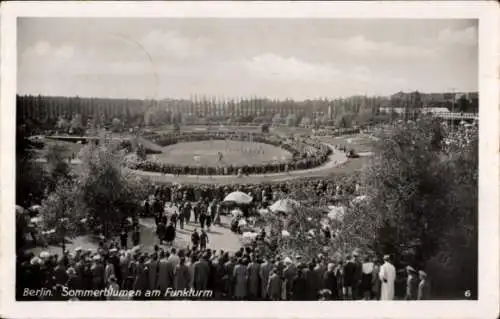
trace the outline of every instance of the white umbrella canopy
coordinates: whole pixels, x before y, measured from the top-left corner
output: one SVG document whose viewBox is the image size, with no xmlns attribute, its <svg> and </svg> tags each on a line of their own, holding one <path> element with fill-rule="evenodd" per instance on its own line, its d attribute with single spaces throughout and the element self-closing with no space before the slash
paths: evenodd
<svg viewBox="0 0 500 319">
<path fill-rule="evenodd" d="M 272 205 L 268 208 L 273 212 L 279 212 L 290 213 L 299 206 L 300 206 L 300 203 L 292 199 L 284 199 L 276 201 L 273 205 Z"/>
<path fill-rule="evenodd" d="M 366 195 L 360 195 L 362 196 L 358 196 L 354 198 L 351 202 L 353 204 L 360 204 L 366 200 L 368 199 Z"/>
<path fill-rule="evenodd" d="M 240 204 L 248 204 L 252 201 L 252 197 L 244 193 L 239 191 L 236 191 L 229 194 L 224 198 L 224 202 L 234 202 Z"/>
<path fill-rule="evenodd" d="M 244 232 L 242 235 L 243 238 L 255 239 L 258 235 L 258 233 L 254 232 Z"/>
<path fill-rule="evenodd" d="M 244 219 L 240 219 L 238 222 L 238 226 L 246 226 L 247 224 L 247 223 Z"/>
<path fill-rule="evenodd" d="M 341 206 L 328 206 L 329 211 L 327 216 L 328 216 L 329 219 L 334 220 L 342 221 L 345 213 L 345 207 Z"/>
</svg>

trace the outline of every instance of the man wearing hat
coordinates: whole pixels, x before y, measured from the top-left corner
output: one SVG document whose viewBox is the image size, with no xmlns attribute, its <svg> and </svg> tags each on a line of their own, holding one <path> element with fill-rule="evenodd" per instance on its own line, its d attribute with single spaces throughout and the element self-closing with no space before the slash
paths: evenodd
<svg viewBox="0 0 500 319">
<path fill-rule="evenodd" d="M 385 254 L 384 259 L 384 264 L 380 268 L 379 277 L 381 281 L 381 300 L 394 300 L 394 284 L 396 277 L 396 271 L 394 266 L 390 262 L 390 256 Z"/>
<path fill-rule="evenodd" d="M 266 285 L 267 295 L 268 295 L 270 300 L 277 301 L 281 300 L 281 289 L 282 285 L 281 278 L 278 274 L 278 270 L 275 266 L 271 271 L 270 274 L 269 279 Z"/>
<path fill-rule="evenodd" d="M 285 282 L 284 281 L 285 287 L 285 291 L 286 297 L 285 295 L 286 300 L 290 300 L 292 292 L 292 287 L 293 281 L 297 274 L 297 268 L 290 258 L 286 257 L 284 261 L 285 265 L 285 267 L 283 271 L 283 275 Z"/>
<path fill-rule="evenodd" d="M 92 281 L 92 289 L 102 289 L 105 287 L 104 276 L 104 266 L 101 261 L 101 255 L 97 254 L 93 256 L 93 262 L 91 267 Z"/>
</svg>

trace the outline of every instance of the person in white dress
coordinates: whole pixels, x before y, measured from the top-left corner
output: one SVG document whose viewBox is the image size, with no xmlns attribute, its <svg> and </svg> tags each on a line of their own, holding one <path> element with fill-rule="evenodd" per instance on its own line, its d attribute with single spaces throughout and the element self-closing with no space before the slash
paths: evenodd
<svg viewBox="0 0 500 319">
<path fill-rule="evenodd" d="M 380 300 L 394 300 L 394 285 L 396 277 L 396 271 L 394 266 L 390 262 L 390 256 L 385 254 L 384 259 L 384 264 L 380 268 L 379 277 L 381 281 L 381 295 Z"/>
</svg>

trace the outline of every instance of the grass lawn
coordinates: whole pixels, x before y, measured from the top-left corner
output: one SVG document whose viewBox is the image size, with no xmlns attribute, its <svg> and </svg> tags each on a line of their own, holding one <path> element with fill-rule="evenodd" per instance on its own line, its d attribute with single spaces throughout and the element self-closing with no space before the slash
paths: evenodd
<svg viewBox="0 0 500 319">
<path fill-rule="evenodd" d="M 155 159 L 162 162 L 172 164 L 211 166 L 224 165 L 237 165 L 271 163 L 276 160 L 289 159 L 293 156 L 286 150 L 264 143 L 215 140 L 208 141 L 186 142 L 179 143 L 165 147 L 162 154 L 149 155 L 150 159 Z M 218 155 L 219 151 L 224 156 L 220 163 Z"/>
<path fill-rule="evenodd" d="M 374 146 L 375 141 L 367 135 L 361 134 L 356 135 L 350 135 L 338 137 L 321 137 L 320 140 L 327 143 L 341 146 L 345 146 L 349 149 L 354 149 L 354 151 L 358 153 L 362 153 L 373 152 Z"/>
</svg>

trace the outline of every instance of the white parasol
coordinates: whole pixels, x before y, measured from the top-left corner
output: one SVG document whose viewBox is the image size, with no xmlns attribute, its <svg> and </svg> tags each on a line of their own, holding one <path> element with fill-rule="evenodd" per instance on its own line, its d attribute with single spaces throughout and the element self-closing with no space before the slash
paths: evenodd
<svg viewBox="0 0 500 319">
<path fill-rule="evenodd" d="M 284 237 L 289 237 L 290 235 L 290 233 L 286 230 L 282 230 L 281 234 L 283 238 Z"/>
<path fill-rule="evenodd" d="M 240 219 L 238 222 L 238 226 L 246 226 L 247 224 L 247 223 L 244 219 Z"/>
<path fill-rule="evenodd" d="M 367 196 L 365 195 L 360 195 L 362 196 L 358 196 L 354 198 L 351 202 L 353 204 L 359 204 L 366 200 L 367 198 Z"/>
<path fill-rule="evenodd" d="M 224 202 L 234 202 L 240 204 L 248 204 L 252 201 L 252 197 L 244 193 L 239 191 L 236 191 L 229 194 L 224 198 Z"/>
<path fill-rule="evenodd" d="M 273 212 L 277 212 L 290 213 L 294 211 L 299 205 L 300 207 L 300 203 L 294 200 L 290 199 L 281 199 L 283 200 L 279 200 L 269 207 L 269 209 Z"/>
<path fill-rule="evenodd" d="M 345 213 L 345 207 L 341 206 L 328 206 L 329 211 L 327 216 L 328 216 L 329 219 L 334 220 L 342 221 Z"/>
<path fill-rule="evenodd" d="M 242 236 L 243 238 L 250 239 L 255 239 L 258 235 L 258 233 L 254 232 L 244 232 Z"/>
</svg>

